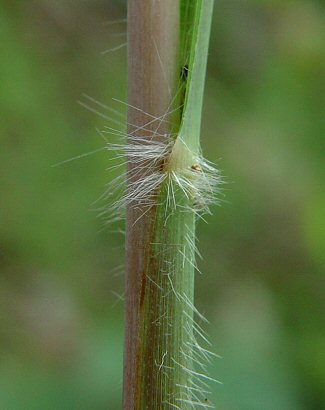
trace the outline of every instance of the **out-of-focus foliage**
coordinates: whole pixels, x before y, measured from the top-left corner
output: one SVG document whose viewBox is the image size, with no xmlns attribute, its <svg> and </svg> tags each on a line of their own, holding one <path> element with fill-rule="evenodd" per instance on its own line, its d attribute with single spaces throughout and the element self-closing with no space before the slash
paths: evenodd
<svg viewBox="0 0 325 410">
<path fill-rule="evenodd" d="M 208 158 L 217 162 L 226 177 L 225 201 L 205 223 L 199 225 L 199 245 L 204 258 L 200 265 L 205 274 L 197 280 L 197 304 L 210 320 L 209 330 L 213 347 L 223 358 L 215 361 L 210 373 L 224 383 L 214 387 L 213 394 L 218 410 L 318 410 L 325 407 L 325 190 L 324 181 L 325 137 L 325 2 L 318 0 L 278 1 L 266 0 L 260 1 L 220 0 L 216 3 L 208 72 L 202 134 L 203 148 Z M 126 107 L 111 98 L 126 101 L 126 66 L 125 47 L 105 54 L 100 53 L 125 42 L 126 23 L 106 24 L 126 16 L 126 3 L 117 1 L 46 1 L 28 2 L 3 0 L 0 5 L 0 87 L 1 161 L 0 268 L 0 408 L 8 410 L 70 409 L 120 409 L 123 338 L 123 277 L 119 268 L 123 261 L 123 236 L 104 227 L 93 203 L 102 193 L 113 172 L 108 172 L 109 154 L 105 151 L 56 167 L 50 165 L 105 146 L 95 129 L 107 125 L 117 127 L 76 105 L 83 92 L 122 112 Z"/>
</svg>

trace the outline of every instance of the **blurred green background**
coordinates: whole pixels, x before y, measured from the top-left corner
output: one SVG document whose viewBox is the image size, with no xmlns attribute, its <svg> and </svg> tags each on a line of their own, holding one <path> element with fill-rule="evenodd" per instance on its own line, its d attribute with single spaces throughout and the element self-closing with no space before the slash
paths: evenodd
<svg viewBox="0 0 325 410">
<path fill-rule="evenodd" d="M 214 363 L 210 374 L 224 383 L 213 387 L 213 399 L 220 410 L 317 410 L 325 408 L 325 183 L 325 2 L 320 0 L 218 0 L 215 8 L 203 120 L 202 141 L 205 155 L 222 169 L 227 181 L 225 202 L 198 229 L 199 247 L 205 259 L 199 264 L 205 275 L 198 277 L 196 296 L 198 308 L 211 320 L 208 328 L 214 351 L 224 357 Z M 122 383 L 123 317 L 123 235 L 105 228 L 93 203 L 103 192 L 113 173 L 108 171 L 109 154 L 105 151 L 56 167 L 51 165 L 105 146 L 95 129 L 111 123 L 82 108 L 77 102 L 84 92 L 122 112 L 126 107 L 111 98 L 126 101 L 126 65 L 125 48 L 101 54 L 126 42 L 126 23 L 107 24 L 126 17 L 126 1 L 110 0 L 22 1 L 0 0 L 0 30 L 2 45 L 0 49 L 1 199 L 0 228 L 0 410 L 90 410 L 119 409 Z"/>
</svg>

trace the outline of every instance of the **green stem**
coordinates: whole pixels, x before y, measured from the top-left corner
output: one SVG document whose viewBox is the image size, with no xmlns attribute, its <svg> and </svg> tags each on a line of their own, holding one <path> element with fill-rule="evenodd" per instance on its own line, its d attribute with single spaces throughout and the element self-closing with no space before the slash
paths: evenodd
<svg viewBox="0 0 325 410">
<path fill-rule="evenodd" d="M 205 359 L 208 353 L 198 345 L 196 336 L 202 332 L 194 320 L 195 220 L 199 208 L 205 206 L 205 191 L 200 188 L 206 185 L 207 176 L 203 174 L 204 161 L 199 157 L 199 138 L 204 82 L 213 0 L 146 0 L 129 0 L 129 94 L 128 133 L 130 142 L 139 141 L 139 152 L 146 152 L 147 147 L 155 149 L 157 143 L 167 147 L 152 162 L 143 153 L 143 161 L 135 163 L 130 156 L 128 164 L 128 192 L 130 199 L 127 209 L 127 267 L 126 290 L 126 320 L 123 409 L 170 409 L 204 408 L 208 406 L 204 393 L 207 377 L 199 375 L 194 366 L 200 354 Z M 144 201 L 139 192 L 147 192 L 143 185 L 147 181 L 159 181 L 148 188 L 148 200 Z M 188 68 L 188 75 L 184 75 L 184 67 Z"/>
</svg>

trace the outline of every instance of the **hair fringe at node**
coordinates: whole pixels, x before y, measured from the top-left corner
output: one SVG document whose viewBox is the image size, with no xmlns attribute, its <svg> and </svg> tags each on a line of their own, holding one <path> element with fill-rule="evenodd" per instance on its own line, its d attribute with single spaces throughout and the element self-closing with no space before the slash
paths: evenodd
<svg viewBox="0 0 325 410">
<path fill-rule="evenodd" d="M 124 166 L 127 160 L 131 166 L 129 171 L 119 175 L 110 182 L 101 198 L 105 200 L 105 206 L 100 210 L 100 214 L 108 224 L 124 219 L 126 206 L 141 207 L 144 216 L 153 206 L 165 206 L 166 218 L 179 207 L 185 212 L 194 212 L 200 219 L 205 214 L 211 214 L 210 209 L 211 205 L 220 203 L 220 195 L 222 191 L 223 178 L 219 170 L 209 161 L 204 158 L 201 152 L 197 154 L 193 153 L 179 135 L 176 139 L 173 135 L 158 135 L 159 139 L 129 134 L 123 137 L 127 141 L 123 143 L 106 143 L 106 149 L 114 153 L 112 161 L 119 161 L 107 168 L 111 171 Z M 157 193 L 164 185 L 167 192 L 166 204 L 157 204 Z M 186 206 L 179 204 L 179 193 L 186 198 Z M 111 134 L 110 130 L 105 130 L 101 134 Z M 126 178 L 128 183 L 126 188 Z"/>
</svg>

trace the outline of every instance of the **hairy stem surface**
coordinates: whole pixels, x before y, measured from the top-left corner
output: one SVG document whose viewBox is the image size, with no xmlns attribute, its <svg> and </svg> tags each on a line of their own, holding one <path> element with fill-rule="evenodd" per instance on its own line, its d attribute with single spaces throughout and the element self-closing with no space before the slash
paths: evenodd
<svg viewBox="0 0 325 410">
<path fill-rule="evenodd" d="M 216 177 L 211 174 L 212 168 L 200 157 L 199 146 L 200 119 L 212 6 L 212 0 L 130 0 L 128 14 L 129 107 L 128 116 L 128 134 L 133 153 L 128 158 L 127 216 L 126 220 L 127 230 L 126 248 L 127 260 L 126 299 L 126 320 L 123 409 L 168 409 L 207 408 L 206 383 L 209 378 L 200 373 L 205 369 L 204 361 L 209 361 L 209 353 L 197 343 L 198 336 L 205 338 L 202 329 L 195 321 L 194 294 L 195 249 L 195 219 L 197 214 L 207 206 Z M 143 157 L 134 161 L 134 151 L 143 152 Z"/>
</svg>

